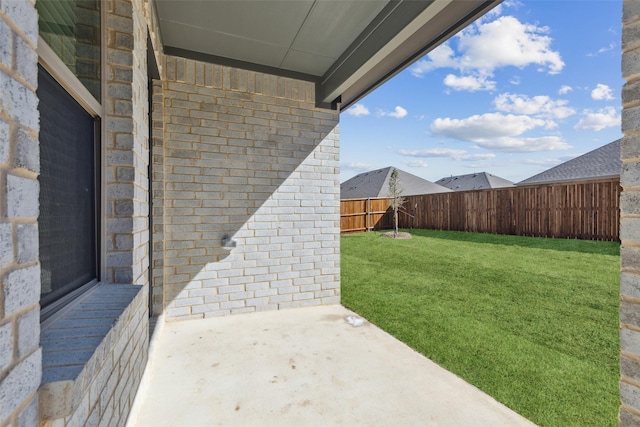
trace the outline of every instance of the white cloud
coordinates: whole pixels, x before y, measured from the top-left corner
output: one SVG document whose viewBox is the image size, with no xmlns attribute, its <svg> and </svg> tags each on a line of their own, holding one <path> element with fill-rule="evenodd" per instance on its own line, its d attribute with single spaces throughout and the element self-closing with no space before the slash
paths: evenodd
<svg viewBox="0 0 640 427">
<path fill-rule="evenodd" d="M 379 111 L 378 114 L 380 116 L 386 116 L 399 119 L 403 118 L 407 116 L 408 112 L 407 110 L 400 106 L 396 106 L 394 110 L 394 111 L 389 112 L 383 111 Z"/>
<path fill-rule="evenodd" d="M 531 24 L 524 24 L 512 16 L 503 16 L 493 21 L 470 26 L 458 36 L 458 50 L 460 54 L 456 57 L 453 49 L 447 44 L 443 44 L 427 55 L 428 59 L 420 61 L 412 68 L 412 72 L 419 74 L 438 68 L 450 67 L 461 70 L 470 69 L 482 70 L 489 72 L 501 67 L 514 66 L 521 68 L 534 64 L 546 69 L 550 74 L 557 74 L 563 69 L 564 65 L 559 53 L 550 48 L 552 40 L 548 35 L 549 29 Z"/>
<path fill-rule="evenodd" d="M 498 4 L 497 6 L 492 9 L 480 18 L 482 20 L 491 20 L 489 19 L 495 18 L 501 15 L 503 11 L 503 4 Z M 511 5 L 506 5 L 509 6 Z"/>
<path fill-rule="evenodd" d="M 562 160 L 558 159 L 525 159 L 520 161 L 520 163 L 525 164 L 542 166 L 547 167 L 552 167 L 562 163 Z"/>
<path fill-rule="evenodd" d="M 599 131 L 606 128 L 620 126 L 621 124 L 621 117 L 614 107 L 606 107 L 596 111 L 586 110 L 583 112 L 584 116 L 574 127 L 575 130 L 588 130 Z"/>
<path fill-rule="evenodd" d="M 367 171 L 371 170 L 375 168 L 375 166 L 366 163 L 356 162 L 348 162 L 344 163 L 340 164 L 341 169 L 347 169 L 357 171 Z"/>
<path fill-rule="evenodd" d="M 515 86 L 519 85 L 521 84 L 521 80 L 520 76 L 513 76 L 509 81 L 509 83 Z"/>
<path fill-rule="evenodd" d="M 568 154 L 564 156 L 559 157 L 559 161 L 562 162 L 560 163 L 568 161 L 585 153 L 580 153 L 582 154 Z"/>
<path fill-rule="evenodd" d="M 400 106 L 396 106 L 394 110 L 394 112 L 388 114 L 388 116 L 396 118 L 402 118 L 406 116 L 407 116 L 408 113 L 407 110 Z"/>
<path fill-rule="evenodd" d="M 598 54 L 606 53 L 606 52 L 614 50 L 617 46 L 618 45 L 614 42 L 611 42 L 608 46 L 601 48 L 595 53 L 588 53 L 587 56 L 590 57 L 594 57 L 600 55 Z"/>
<path fill-rule="evenodd" d="M 346 113 L 350 115 L 358 117 L 358 116 L 362 116 L 369 115 L 370 113 L 369 109 L 361 103 L 357 103 L 346 110 Z"/>
<path fill-rule="evenodd" d="M 612 89 L 608 85 L 602 84 L 597 84 L 596 88 L 592 90 L 591 95 L 592 99 L 597 100 L 614 100 Z"/>
<path fill-rule="evenodd" d="M 402 161 L 402 163 L 410 167 L 422 168 L 426 168 L 428 167 L 428 163 L 427 163 L 422 160 L 406 160 Z"/>
<path fill-rule="evenodd" d="M 572 87 L 567 85 L 562 85 L 558 92 L 561 96 L 562 95 L 566 94 L 572 91 L 573 89 Z"/>
<path fill-rule="evenodd" d="M 459 77 L 449 73 L 444 80 L 445 85 L 457 91 L 466 91 L 473 92 L 481 90 L 491 91 L 496 89 L 496 82 L 494 81 L 488 80 L 487 76 L 461 76 Z"/>
<path fill-rule="evenodd" d="M 469 154 L 466 150 L 461 150 L 441 148 L 434 148 L 436 149 L 414 150 L 399 150 L 398 154 L 405 156 L 423 158 L 435 158 L 440 157 L 449 158 L 455 160 L 471 161 L 495 159 L 495 155 L 490 153 L 482 154 Z"/>
<path fill-rule="evenodd" d="M 613 50 L 617 47 L 615 46 L 617 46 L 615 42 L 612 42 L 607 46 L 598 50 L 598 53 L 602 53 Z"/>
<path fill-rule="evenodd" d="M 427 158 L 432 157 L 447 157 L 454 158 L 457 156 L 463 155 L 468 152 L 464 150 L 460 150 L 443 148 L 434 148 L 436 149 L 414 150 L 406 150 L 402 149 L 398 151 L 399 154 L 404 156 L 419 157 L 423 157 Z"/>
<path fill-rule="evenodd" d="M 499 113 L 487 113 L 485 114 L 471 116 L 465 119 L 438 118 L 431 124 L 431 129 L 434 134 L 466 141 L 476 142 L 494 138 L 519 135 L 529 130 L 546 125 L 544 120 L 521 115 L 514 115 L 510 114 L 506 115 Z"/>
<path fill-rule="evenodd" d="M 463 156 L 462 160 L 473 161 L 484 160 L 488 160 L 492 159 L 496 157 L 496 155 L 491 153 L 487 153 L 485 154 L 470 154 Z"/>
<path fill-rule="evenodd" d="M 549 127 L 549 121 L 524 115 L 519 115 L 496 113 L 488 113 L 481 115 L 475 115 L 464 119 L 438 118 L 431 124 L 431 130 L 434 134 L 473 143 L 482 148 L 514 152 L 526 152 L 567 149 L 571 147 L 559 136 L 523 137 L 521 135 L 536 128 Z"/>
<path fill-rule="evenodd" d="M 446 43 L 444 43 L 437 47 L 425 57 L 429 59 L 422 59 L 418 61 L 410 68 L 410 72 L 417 77 L 423 77 L 428 72 L 438 68 L 459 68 L 459 61 L 454 58 L 455 53 L 451 47 Z"/>
<path fill-rule="evenodd" d="M 484 148 L 498 150 L 508 152 L 528 152 L 549 151 L 562 150 L 572 148 L 560 136 L 544 136 L 542 137 L 502 137 L 475 143 Z"/>
<path fill-rule="evenodd" d="M 462 66 L 492 71 L 496 68 L 510 66 L 523 68 L 529 65 L 538 65 L 541 70 L 546 70 L 550 74 L 557 74 L 563 69 L 564 65 L 559 53 L 550 48 L 552 40 L 548 35 L 550 28 L 529 24 L 524 24 L 512 16 L 503 16 L 493 21 L 475 26 L 468 27 L 459 35 L 459 51 L 464 54 L 460 57 Z"/>
<path fill-rule="evenodd" d="M 531 98 L 525 95 L 505 93 L 496 97 L 493 102 L 498 110 L 509 113 L 530 115 L 538 118 L 559 119 L 564 119 L 576 113 L 574 109 L 567 106 L 568 101 L 564 100 L 554 100 L 547 96 L 535 96 Z M 548 123 L 547 126 L 556 127 L 555 123 Z"/>
<path fill-rule="evenodd" d="M 490 79 L 495 69 L 510 66 L 521 68 L 537 64 L 539 71 L 557 74 L 565 67 L 559 53 L 551 49 L 552 38 L 548 36 L 549 28 L 532 24 L 525 24 L 512 16 L 503 16 L 493 20 L 481 19 L 464 30 L 457 36 L 457 54 L 448 42 L 431 51 L 424 59 L 417 62 L 410 70 L 414 76 L 420 77 L 432 70 L 440 68 L 452 68 L 460 71 L 460 76 L 448 75 L 444 83 L 457 90 L 492 90 L 490 85 L 496 86 Z"/>
</svg>

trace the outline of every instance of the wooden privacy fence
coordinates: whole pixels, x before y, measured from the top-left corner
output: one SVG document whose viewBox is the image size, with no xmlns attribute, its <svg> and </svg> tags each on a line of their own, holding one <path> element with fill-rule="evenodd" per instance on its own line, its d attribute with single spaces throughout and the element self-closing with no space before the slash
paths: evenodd
<svg viewBox="0 0 640 427">
<path fill-rule="evenodd" d="M 399 227 L 406 228 L 449 230 L 529 236 L 619 241 L 619 206 L 620 186 L 618 178 L 608 180 L 513 187 L 497 189 L 409 196 L 403 207 L 407 214 L 399 213 Z M 342 232 L 392 228 L 392 214 L 388 208 L 390 199 L 377 199 L 376 213 L 366 213 L 367 199 L 353 199 L 341 201 L 341 212 L 348 213 L 353 217 L 369 218 L 370 223 L 345 222 L 346 216 L 342 218 Z"/>
<path fill-rule="evenodd" d="M 341 232 L 343 233 L 367 231 L 393 228 L 392 215 L 389 210 L 389 206 L 390 200 L 386 198 L 368 198 L 366 199 L 345 199 L 340 201 L 341 223 Z"/>
</svg>

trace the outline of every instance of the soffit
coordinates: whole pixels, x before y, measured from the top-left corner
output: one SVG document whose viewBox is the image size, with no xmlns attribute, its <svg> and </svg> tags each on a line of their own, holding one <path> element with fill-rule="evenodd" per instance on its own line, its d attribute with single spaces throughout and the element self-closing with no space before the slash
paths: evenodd
<svg viewBox="0 0 640 427">
<path fill-rule="evenodd" d="M 155 0 L 161 37 L 165 53 L 195 59 L 312 81 L 316 82 L 317 104 L 324 105 L 341 100 L 346 107 L 478 17 L 501 1 L 461 0 L 413 1 L 365 0 L 301 0 L 289 1 L 267 0 L 216 1 L 190 0 Z"/>
</svg>

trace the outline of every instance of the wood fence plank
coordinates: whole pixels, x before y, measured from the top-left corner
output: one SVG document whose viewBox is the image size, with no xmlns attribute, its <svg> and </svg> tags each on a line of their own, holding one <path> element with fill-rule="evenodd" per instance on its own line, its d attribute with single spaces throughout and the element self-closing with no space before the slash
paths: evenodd
<svg viewBox="0 0 640 427">
<path fill-rule="evenodd" d="M 555 183 L 536 186 L 527 186 L 496 189 L 409 196 L 399 217 L 399 226 L 403 228 L 415 228 L 483 232 L 487 233 L 596 240 L 619 241 L 619 199 L 621 190 L 619 178 L 590 182 Z M 393 228 L 393 214 L 389 206 L 391 200 L 384 198 L 341 200 L 341 232 L 349 232 L 388 229 Z"/>
</svg>

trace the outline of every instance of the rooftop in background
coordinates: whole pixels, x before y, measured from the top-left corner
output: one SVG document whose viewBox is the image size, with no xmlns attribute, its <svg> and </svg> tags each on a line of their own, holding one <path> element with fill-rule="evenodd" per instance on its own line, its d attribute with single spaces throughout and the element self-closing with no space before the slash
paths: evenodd
<svg viewBox="0 0 640 427">
<path fill-rule="evenodd" d="M 387 167 L 359 174 L 341 184 L 341 199 L 380 197 L 388 197 L 388 183 L 393 169 L 397 169 L 399 173 L 398 180 L 405 196 L 449 192 L 449 189 L 433 183 L 429 181 L 393 167 Z"/>
<path fill-rule="evenodd" d="M 621 138 L 608 144 L 535 175 L 520 182 L 516 185 L 527 185 L 556 182 L 580 180 L 599 179 L 619 177 L 620 175 L 622 164 L 620 156 L 620 146 Z"/>
<path fill-rule="evenodd" d="M 514 186 L 515 184 L 510 181 L 485 172 L 446 177 L 435 182 L 435 183 L 455 191 L 463 191 L 500 188 Z"/>
</svg>

